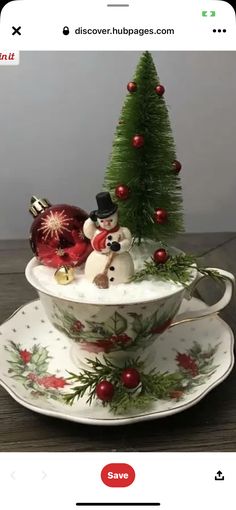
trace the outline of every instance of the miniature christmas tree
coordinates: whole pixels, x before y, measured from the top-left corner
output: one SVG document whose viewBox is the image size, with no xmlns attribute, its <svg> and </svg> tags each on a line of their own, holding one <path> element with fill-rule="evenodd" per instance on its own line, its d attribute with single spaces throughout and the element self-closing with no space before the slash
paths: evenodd
<svg viewBox="0 0 236 510">
<path fill-rule="evenodd" d="M 127 84 L 128 94 L 124 104 L 116 131 L 111 158 L 106 172 L 104 187 L 119 204 L 119 214 L 121 223 L 127 226 L 136 240 L 140 243 L 142 239 L 162 240 L 183 231 L 182 200 L 179 172 L 182 166 L 176 159 L 175 148 L 167 108 L 163 96 L 165 89 L 160 83 L 152 57 L 149 52 L 145 52 L 139 61 L 133 81 Z"/>
</svg>

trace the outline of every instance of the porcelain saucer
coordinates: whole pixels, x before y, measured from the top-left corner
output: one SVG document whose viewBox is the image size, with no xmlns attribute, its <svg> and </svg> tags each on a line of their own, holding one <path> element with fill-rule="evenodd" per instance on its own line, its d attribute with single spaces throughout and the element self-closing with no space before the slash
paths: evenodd
<svg viewBox="0 0 236 510">
<path fill-rule="evenodd" d="M 35 412 L 80 423 L 95 425 L 119 425 L 166 417 L 185 410 L 196 404 L 210 391 L 227 377 L 232 369 L 234 363 L 233 346 L 234 341 L 231 329 L 217 314 L 194 322 L 182 324 L 168 330 L 156 339 L 156 357 L 153 361 L 153 365 L 161 372 L 172 372 L 178 370 L 185 370 L 188 374 L 192 373 L 193 385 L 185 392 L 173 392 L 167 400 L 156 400 L 148 410 L 139 412 L 131 410 L 123 415 L 114 415 L 99 402 L 95 402 L 89 407 L 85 397 L 71 406 L 66 404 L 63 397 L 64 392 L 68 393 L 70 386 L 66 380 L 69 372 L 78 373 L 78 368 L 74 363 L 71 354 L 71 340 L 57 330 L 52 328 L 38 299 L 20 308 L 0 327 L 0 383 L 18 403 Z M 191 303 L 191 308 L 196 310 L 202 308 L 202 301 L 192 298 Z M 184 301 L 181 308 L 181 312 L 190 309 L 190 301 Z M 198 366 L 197 372 L 192 370 Z"/>
</svg>

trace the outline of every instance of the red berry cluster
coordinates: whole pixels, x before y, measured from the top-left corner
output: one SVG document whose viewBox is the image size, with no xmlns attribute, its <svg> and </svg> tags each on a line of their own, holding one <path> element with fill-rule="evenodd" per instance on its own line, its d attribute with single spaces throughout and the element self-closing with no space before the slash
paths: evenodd
<svg viewBox="0 0 236 510">
<path fill-rule="evenodd" d="M 127 368 L 122 371 L 121 376 L 121 381 L 124 387 L 128 389 L 133 389 L 137 388 L 141 380 L 140 374 L 137 369 L 133 368 Z M 104 402 L 108 402 L 112 400 L 115 392 L 115 386 L 111 382 L 106 380 L 102 380 L 97 384 L 96 388 L 96 392 L 97 398 Z"/>
</svg>

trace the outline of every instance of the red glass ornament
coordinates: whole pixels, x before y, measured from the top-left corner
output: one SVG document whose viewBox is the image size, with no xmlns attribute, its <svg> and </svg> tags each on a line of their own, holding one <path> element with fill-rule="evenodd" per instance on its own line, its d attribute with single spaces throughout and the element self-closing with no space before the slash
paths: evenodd
<svg viewBox="0 0 236 510">
<path fill-rule="evenodd" d="M 121 380 L 124 386 L 127 388 L 131 389 L 136 388 L 139 384 L 141 379 L 140 376 L 139 372 L 136 369 L 132 368 L 128 368 L 124 370 L 121 375 Z"/>
<path fill-rule="evenodd" d="M 166 210 L 161 208 L 157 208 L 155 211 L 154 215 L 154 219 L 156 223 L 160 224 L 164 224 L 167 220 L 168 214 Z"/>
<path fill-rule="evenodd" d="M 121 184 L 115 188 L 115 193 L 116 197 L 120 199 L 121 200 L 126 200 L 129 196 L 130 192 L 130 188 L 127 185 Z"/>
<path fill-rule="evenodd" d="M 156 264 L 165 264 L 169 258 L 169 256 L 168 252 L 164 249 L 160 248 L 155 251 L 153 255 L 153 258 Z"/>
<path fill-rule="evenodd" d="M 105 402 L 111 401 L 113 397 L 114 393 L 114 387 L 112 383 L 108 381 L 104 380 L 97 384 L 96 389 L 96 394 L 99 399 Z"/>
<path fill-rule="evenodd" d="M 51 206 L 46 200 L 42 200 L 32 197 L 30 211 L 35 217 L 30 232 L 30 242 L 32 250 L 41 263 L 49 267 L 58 268 L 63 265 L 70 266 L 77 266 L 85 262 L 92 249 L 90 241 L 83 236 L 83 225 L 88 216 L 84 210 L 74 206 L 64 204 Z"/>
<path fill-rule="evenodd" d="M 165 87 L 162 85 L 158 85 L 155 89 L 156 93 L 161 97 L 165 92 Z"/>
<path fill-rule="evenodd" d="M 182 167 L 181 163 L 179 161 L 175 160 L 174 160 L 172 164 L 173 170 L 177 173 L 179 173 Z"/>
<path fill-rule="evenodd" d="M 133 93 L 137 91 L 137 84 L 134 82 L 129 82 L 127 85 L 127 90 L 131 93 Z"/>
<path fill-rule="evenodd" d="M 132 141 L 132 146 L 135 148 L 141 148 L 144 144 L 144 136 L 140 135 L 136 134 L 138 135 L 133 136 Z"/>
</svg>

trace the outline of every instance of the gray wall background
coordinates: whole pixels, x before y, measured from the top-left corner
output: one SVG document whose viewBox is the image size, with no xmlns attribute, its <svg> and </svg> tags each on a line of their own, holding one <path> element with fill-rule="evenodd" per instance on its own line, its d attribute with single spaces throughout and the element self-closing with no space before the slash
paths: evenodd
<svg viewBox="0 0 236 510">
<path fill-rule="evenodd" d="M 131 80 L 140 52 L 109 52 L 105 53 L 85 52 L 21 52 L 20 67 L 0 67 L 0 239 L 27 237 L 32 218 L 27 211 L 30 198 L 32 194 L 49 198 L 54 203 L 71 203 L 89 210 L 95 207 L 94 195 L 101 189 L 104 171 L 108 160 L 115 128 L 126 92 L 126 83 Z M 232 52 L 153 52 L 161 81 L 166 87 L 165 97 L 169 108 L 177 149 L 178 159 L 183 163 L 182 180 L 186 231 L 192 232 L 223 231 L 235 231 L 236 225 L 236 99 L 236 54 Z"/>
</svg>

